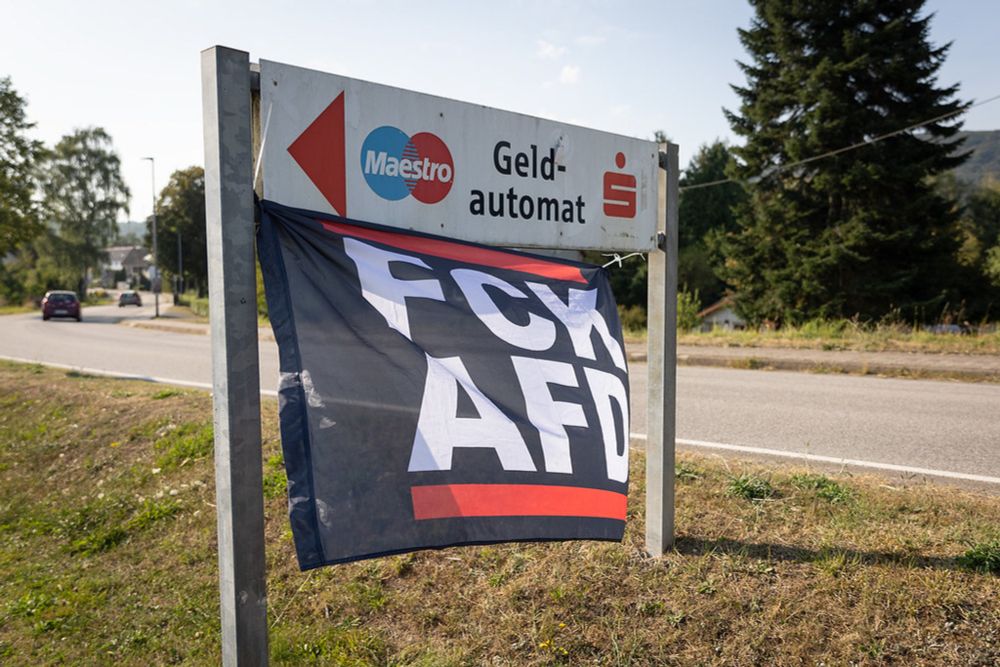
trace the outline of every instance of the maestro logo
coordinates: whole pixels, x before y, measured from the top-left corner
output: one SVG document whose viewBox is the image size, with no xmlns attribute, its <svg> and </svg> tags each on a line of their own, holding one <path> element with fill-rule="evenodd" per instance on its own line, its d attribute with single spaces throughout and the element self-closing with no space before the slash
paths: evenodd
<svg viewBox="0 0 1000 667">
<path fill-rule="evenodd" d="M 370 132 L 363 142 L 360 155 L 362 171 L 369 187 L 382 198 L 393 201 L 403 199 L 409 195 L 426 204 L 434 204 L 446 197 L 452 186 L 454 173 L 454 163 L 448 147 L 440 138 L 429 132 L 418 133 L 410 137 L 396 127 L 382 126 Z"/>
</svg>

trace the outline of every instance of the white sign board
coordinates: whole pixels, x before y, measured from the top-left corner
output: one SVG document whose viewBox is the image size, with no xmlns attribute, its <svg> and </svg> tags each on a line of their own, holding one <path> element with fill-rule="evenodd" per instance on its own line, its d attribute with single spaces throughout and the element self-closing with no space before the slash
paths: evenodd
<svg viewBox="0 0 1000 667">
<path fill-rule="evenodd" d="M 658 145 L 651 142 L 262 60 L 261 65 L 261 117 L 264 128 L 263 178 L 264 198 L 289 206 L 338 214 L 345 217 L 493 245 L 522 247 L 648 251 L 655 247 L 657 215 Z"/>
</svg>

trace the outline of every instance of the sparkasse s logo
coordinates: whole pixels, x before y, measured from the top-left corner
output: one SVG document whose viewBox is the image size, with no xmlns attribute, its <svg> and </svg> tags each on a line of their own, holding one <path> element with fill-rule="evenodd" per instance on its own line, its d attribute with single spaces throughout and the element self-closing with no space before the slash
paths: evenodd
<svg viewBox="0 0 1000 667">
<path fill-rule="evenodd" d="M 393 201 L 403 199 L 409 195 L 426 204 L 435 204 L 446 197 L 452 186 L 454 174 L 454 163 L 447 145 L 437 136 L 428 132 L 421 132 L 410 137 L 398 128 L 391 126 L 382 126 L 371 131 L 362 144 L 360 158 L 362 171 L 369 187 L 382 198 Z"/>
</svg>

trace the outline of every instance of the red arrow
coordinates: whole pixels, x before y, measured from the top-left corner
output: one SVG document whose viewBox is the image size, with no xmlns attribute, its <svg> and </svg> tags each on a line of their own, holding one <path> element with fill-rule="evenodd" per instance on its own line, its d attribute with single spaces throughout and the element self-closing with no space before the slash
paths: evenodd
<svg viewBox="0 0 1000 667">
<path fill-rule="evenodd" d="M 339 215 L 346 217 L 345 118 L 344 92 L 342 92 L 309 126 L 287 149 L 303 171 L 328 201 Z"/>
</svg>

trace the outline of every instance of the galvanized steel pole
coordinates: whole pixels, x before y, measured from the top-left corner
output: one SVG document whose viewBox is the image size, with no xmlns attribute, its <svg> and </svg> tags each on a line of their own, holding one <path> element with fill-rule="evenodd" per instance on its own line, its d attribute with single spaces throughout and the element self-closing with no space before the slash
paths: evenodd
<svg viewBox="0 0 1000 667">
<path fill-rule="evenodd" d="M 646 549 L 651 556 L 658 557 L 674 544 L 674 481 L 676 418 L 677 265 L 678 253 L 678 181 L 679 147 L 674 143 L 661 144 L 659 180 L 658 178 L 659 213 L 658 228 L 659 249 L 648 253 L 648 360 L 646 472 Z"/>
<path fill-rule="evenodd" d="M 223 664 L 228 666 L 267 665 L 268 658 L 263 500 L 254 237 L 251 130 L 251 77 L 248 53 L 222 47 L 214 47 L 202 52 L 202 74 L 205 153 L 205 178 L 210 316 L 212 347 L 215 457 Z"/>
</svg>

